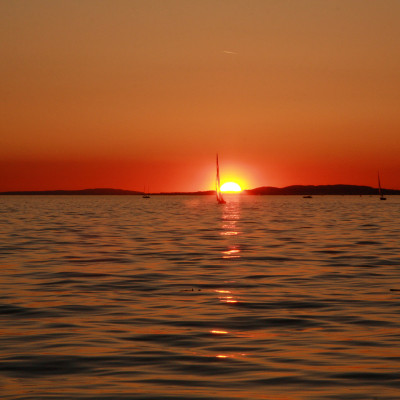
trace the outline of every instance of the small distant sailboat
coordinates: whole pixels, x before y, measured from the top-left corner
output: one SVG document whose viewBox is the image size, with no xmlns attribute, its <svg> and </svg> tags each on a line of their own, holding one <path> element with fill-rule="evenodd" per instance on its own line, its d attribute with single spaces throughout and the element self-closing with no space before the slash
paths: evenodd
<svg viewBox="0 0 400 400">
<path fill-rule="evenodd" d="M 386 200 L 386 197 L 384 197 L 383 192 L 381 186 L 379 172 L 378 173 L 378 182 L 379 190 L 380 200 Z"/>
<path fill-rule="evenodd" d="M 150 196 L 147 192 L 146 194 L 146 190 L 144 186 L 144 190 L 142 198 L 147 198 L 145 199 L 150 198 Z"/>
<path fill-rule="evenodd" d="M 219 168 L 218 155 L 217 153 L 216 160 L 216 195 L 218 204 L 225 204 L 226 202 L 223 198 L 220 188 L 220 183 Z"/>
</svg>

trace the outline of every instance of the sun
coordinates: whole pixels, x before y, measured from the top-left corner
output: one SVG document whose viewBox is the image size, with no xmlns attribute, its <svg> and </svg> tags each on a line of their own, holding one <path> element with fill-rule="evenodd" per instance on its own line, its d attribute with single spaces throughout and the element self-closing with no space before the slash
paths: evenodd
<svg viewBox="0 0 400 400">
<path fill-rule="evenodd" d="M 233 182 L 226 182 L 220 187 L 221 192 L 241 192 L 242 190 L 240 186 L 237 183 Z"/>
</svg>

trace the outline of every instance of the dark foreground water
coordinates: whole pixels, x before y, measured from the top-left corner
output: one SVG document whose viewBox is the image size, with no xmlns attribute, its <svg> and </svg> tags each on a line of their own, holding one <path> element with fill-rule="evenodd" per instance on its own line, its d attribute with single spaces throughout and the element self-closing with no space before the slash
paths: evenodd
<svg viewBox="0 0 400 400">
<path fill-rule="evenodd" d="M 377 197 L 316 197 L 307 200 L 300 197 L 242 196 L 230 197 L 226 205 L 217 205 L 214 198 L 208 196 L 178 197 L 92 196 L 2 196 L 0 203 L 0 399 L 260 399 L 279 400 L 321 399 L 399 400 L 400 393 L 400 197 L 392 197 L 381 203 Z"/>
</svg>

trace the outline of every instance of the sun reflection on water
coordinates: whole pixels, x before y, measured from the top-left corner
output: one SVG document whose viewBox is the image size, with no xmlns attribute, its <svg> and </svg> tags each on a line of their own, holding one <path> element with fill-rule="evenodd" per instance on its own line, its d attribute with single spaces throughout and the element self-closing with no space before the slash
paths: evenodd
<svg viewBox="0 0 400 400">
<path fill-rule="evenodd" d="M 238 236 L 241 232 L 238 226 L 238 222 L 240 221 L 240 201 L 237 199 L 228 202 L 222 210 L 222 217 L 221 215 L 222 223 L 221 236 Z M 240 249 L 234 238 L 231 239 L 227 238 L 227 249 L 222 252 L 224 258 L 239 258 Z"/>
<path fill-rule="evenodd" d="M 218 299 L 221 301 L 219 302 L 230 303 L 236 303 L 239 301 L 235 299 L 235 298 L 230 291 L 219 291 L 217 290 L 215 291 L 223 295 L 218 296 Z"/>
<path fill-rule="evenodd" d="M 209 332 L 213 334 L 220 335 L 227 334 L 229 332 L 222 330 L 212 330 Z"/>
<path fill-rule="evenodd" d="M 220 234 L 223 236 L 235 236 L 241 234 L 237 226 L 237 223 L 240 219 L 240 198 L 235 197 L 229 200 L 223 209 L 222 220 L 223 221 L 222 226 L 222 230 Z"/>
<path fill-rule="evenodd" d="M 222 209 L 221 221 L 222 220 L 221 228 L 222 226 L 221 235 L 226 237 L 224 240 L 224 248 L 221 252 L 221 258 L 227 262 L 237 260 L 241 258 L 241 250 L 240 245 L 238 242 L 241 232 L 238 225 L 240 221 L 241 212 L 240 205 L 240 199 L 237 197 L 230 199 Z M 230 290 L 225 289 L 217 290 L 215 291 L 219 294 L 218 298 L 221 303 L 233 304 L 238 302 L 237 298 L 232 294 Z"/>
<path fill-rule="evenodd" d="M 240 258 L 240 254 L 239 256 L 240 250 L 236 248 L 228 250 L 221 252 L 224 254 L 223 257 L 223 258 L 227 259 L 232 258 Z"/>
</svg>

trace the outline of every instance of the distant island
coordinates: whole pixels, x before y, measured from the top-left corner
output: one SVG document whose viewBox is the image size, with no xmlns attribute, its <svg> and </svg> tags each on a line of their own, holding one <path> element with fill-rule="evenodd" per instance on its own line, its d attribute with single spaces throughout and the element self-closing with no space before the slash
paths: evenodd
<svg viewBox="0 0 400 400">
<path fill-rule="evenodd" d="M 323 195 L 378 195 L 378 188 L 366 186 L 348 185 L 339 184 L 335 185 L 295 185 L 279 188 L 266 186 L 243 191 L 243 193 L 250 195 L 300 195 L 304 196 Z M 144 192 L 119 189 L 105 188 L 96 188 L 94 189 L 72 190 L 58 190 L 36 191 L 16 191 L 0 192 L 0 195 L 143 195 Z M 185 192 L 171 192 L 149 193 L 152 195 L 215 195 L 215 190 L 207 190 L 209 191 Z M 400 190 L 390 189 L 383 189 L 385 195 L 400 195 Z"/>
<path fill-rule="evenodd" d="M 338 185 L 293 185 L 282 188 L 268 187 L 261 187 L 245 191 L 246 193 L 254 195 L 320 195 L 379 195 L 379 189 L 367 186 L 336 184 Z M 390 189 L 383 189 L 385 195 L 400 195 L 400 190 Z"/>
</svg>

